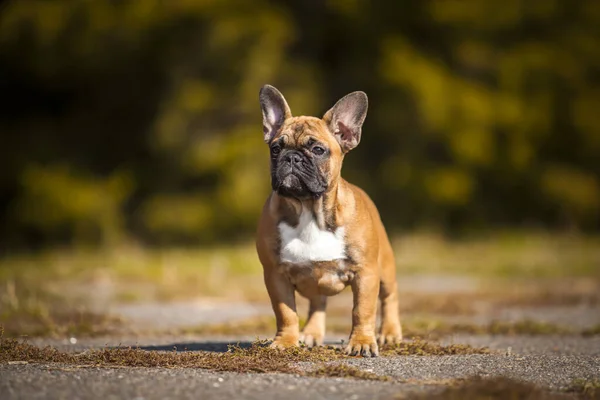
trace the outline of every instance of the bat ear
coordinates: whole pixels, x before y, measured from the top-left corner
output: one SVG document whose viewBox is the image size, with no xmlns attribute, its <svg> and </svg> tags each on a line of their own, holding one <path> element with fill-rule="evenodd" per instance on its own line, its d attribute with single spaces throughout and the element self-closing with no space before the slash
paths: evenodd
<svg viewBox="0 0 600 400">
<path fill-rule="evenodd" d="M 264 139 L 266 143 L 269 143 L 277 133 L 283 124 L 285 120 L 291 117 L 291 111 L 283 95 L 274 87 L 270 85 L 265 85 L 260 89 L 259 97 L 263 118 L 263 125 Z"/>
<path fill-rule="evenodd" d="M 331 109 L 326 112 L 323 118 L 332 133 L 340 145 L 344 153 L 348 152 L 359 144 L 361 137 L 361 129 L 367 114 L 368 104 L 368 99 L 366 93 L 358 91 L 349 94 L 340 99 Z"/>
</svg>

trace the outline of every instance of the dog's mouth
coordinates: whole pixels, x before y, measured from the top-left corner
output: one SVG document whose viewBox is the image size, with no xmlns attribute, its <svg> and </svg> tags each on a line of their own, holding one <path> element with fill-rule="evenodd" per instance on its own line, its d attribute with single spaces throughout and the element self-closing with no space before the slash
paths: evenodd
<svg viewBox="0 0 600 400">
<path fill-rule="evenodd" d="M 308 190 L 305 184 L 303 183 L 301 178 L 294 172 L 290 172 L 284 176 L 279 179 L 279 184 L 277 188 L 277 192 L 281 195 L 287 197 L 306 197 L 309 195 Z"/>
<path fill-rule="evenodd" d="M 296 175 L 292 173 L 291 173 L 286 176 L 283 179 L 280 186 L 290 189 L 293 188 L 300 188 L 305 186 L 302 183 L 300 178 Z"/>
<path fill-rule="evenodd" d="M 320 198 L 323 194 L 324 190 L 313 191 L 310 187 L 310 184 L 306 183 L 299 174 L 293 173 L 289 173 L 279 179 L 279 183 L 276 188 L 278 194 L 284 197 L 293 197 L 299 199 L 307 199 L 311 198 L 316 199 Z"/>
</svg>

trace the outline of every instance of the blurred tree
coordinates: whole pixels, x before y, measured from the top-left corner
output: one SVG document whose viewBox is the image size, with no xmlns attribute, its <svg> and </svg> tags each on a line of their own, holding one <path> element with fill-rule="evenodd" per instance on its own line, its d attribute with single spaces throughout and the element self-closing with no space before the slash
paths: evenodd
<svg viewBox="0 0 600 400">
<path fill-rule="evenodd" d="M 0 180 L 0 215 L 5 246 L 34 245 L 68 240 L 109 243 L 128 234 L 152 243 L 193 243 L 236 238 L 251 233 L 269 187 L 267 151 L 261 138 L 257 90 L 266 82 L 281 87 L 295 114 L 320 115 L 347 91 L 366 90 L 371 105 L 361 146 L 346 158 L 345 176 L 365 188 L 378 204 L 391 230 L 433 226 L 454 230 L 530 225 L 597 230 L 600 226 L 600 85 L 600 3 L 596 1 L 516 0 L 337 1 L 271 2 L 152 0 L 106 2 L 57 0 L 53 1 L 8 1 L 0 4 L 0 130 L 2 134 Z"/>
</svg>

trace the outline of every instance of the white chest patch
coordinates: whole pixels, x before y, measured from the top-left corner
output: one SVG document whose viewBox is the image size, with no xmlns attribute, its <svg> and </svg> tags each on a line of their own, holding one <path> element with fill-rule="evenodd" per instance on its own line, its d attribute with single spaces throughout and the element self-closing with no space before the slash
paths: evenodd
<svg viewBox="0 0 600 400">
<path fill-rule="evenodd" d="M 281 244 L 280 257 L 282 262 L 297 264 L 322 261 L 329 261 L 346 258 L 344 238 L 344 227 L 339 227 L 334 232 L 320 229 L 312 214 L 309 210 L 303 210 L 300 216 L 299 221 L 296 227 L 292 227 L 285 222 L 281 222 L 278 226 Z"/>
</svg>

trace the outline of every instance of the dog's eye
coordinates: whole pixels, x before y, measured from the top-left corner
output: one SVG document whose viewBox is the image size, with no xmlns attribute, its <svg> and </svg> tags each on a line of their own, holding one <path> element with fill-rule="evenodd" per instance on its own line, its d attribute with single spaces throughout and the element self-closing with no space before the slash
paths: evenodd
<svg viewBox="0 0 600 400">
<path fill-rule="evenodd" d="M 271 147 L 271 153 L 274 155 L 276 155 L 280 153 L 281 149 L 282 148 L 278 145 L 275 145 Z"/>
<path fill-rule="evenodd" d="M 312 152 L 316 155 L 323 155 L 325 153 L 325 149 L 324 148 L 319 146 L 316 146 L 312 148 Z"/>
</svg>

